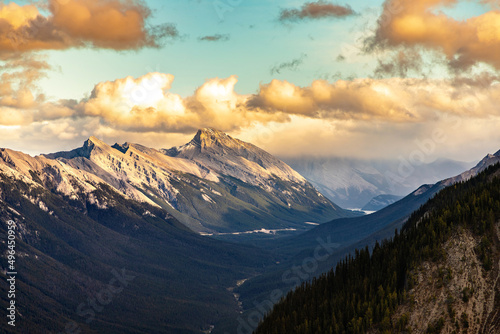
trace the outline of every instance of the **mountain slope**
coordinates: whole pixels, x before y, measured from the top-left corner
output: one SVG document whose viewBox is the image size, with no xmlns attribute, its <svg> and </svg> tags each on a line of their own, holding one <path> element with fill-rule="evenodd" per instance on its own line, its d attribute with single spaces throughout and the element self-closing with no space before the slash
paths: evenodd
<svg viewBox="0 0 500 334">
<path fill-rule="evenodd" d="M 45 173 L 25 182 L 0 172 L 0 231 L 4 243 L 7 238 L 8 221 L 12 220 L 15 226 L 16 252 L 16 297 L 17 317 L 16 328 L 11 328 L 4 320 L 0 324 L 0 331 L 12 333 L 59 333 L 64 332 L 109 333 L 200 333 L 227 317 L 235 317 L 238 313 L 238 306 L 229 288 L 236 285 L 237 280 L 254 275 L 273 260 L 268 254 L 256 248 L 226 243 L 201 236 L 191 231 L 159 207 L 126 198 L 105 184 L 95 184 L 89 193 L 83 188 L 67 196 L 57 190 L 60 185 Z M 7 253 L 2 251 L 1 259 L 0 306 L 5 309 L 8 305 L 7 292 L 9 288 L 5 276 L 8 267 Z M 26 160 L 26 166 L 35 167 L 45 159 Z M 69 184 L 72 180 L 67 174 L 63 174 Z M 54 173 L 56 178 L 62 175 Z"/>
<path fill-rule="evenodd" d="M 466 182 L 456 184 L 443 190 L 410 217 L 403 230 L 391 240 L 375 246 L 371 254 L 367 248 L 356 252 L 355 256 L 347 258 L 337 265 L 336 269 L 307 284 L 303 284 L 274 307 L 273 312 L 265 318 L 255 333 L 298 333 L 385 332 L 395 333 L 404 331 L 436 333 L 463 329 L 475 332 L 495 333 L 500 330 L 500 288 L 497 283 L 500 279 L 499 261 L 500 257 L 500 165 L 496 165 Z"/>
<path fill-rule="evenodd" d="M 0 169 L 23 180 L 34 181 L 35 176 L 44 179 L 50 178 L 57 185 L 56 189 L 69 196 L 74 196 L 81 187 L 87 194 L 99 183 L 106 183 L 129 198 L 161 207 L 193 230 L 206 233 L 231 233 L 264 229 L 284 229 L 305 230 L 309 226 L 303 222 L 314 221 L 320 223 L 336 218 L 355 215 L 337 206 L 324 197 L 300 175 L 284 163 L 253 145 L 240 141 L 214 129 L 201 129 L 191 142 L 181 147 L 160 151 L 137 144 L 127 143 L 110 146 L 94 137 L 90 137 L 81 148 L 70 151 L 43 155 L 33 158 L 18 152 L 3 150 L 4 158 L 0 160 Z"/>
</svg>

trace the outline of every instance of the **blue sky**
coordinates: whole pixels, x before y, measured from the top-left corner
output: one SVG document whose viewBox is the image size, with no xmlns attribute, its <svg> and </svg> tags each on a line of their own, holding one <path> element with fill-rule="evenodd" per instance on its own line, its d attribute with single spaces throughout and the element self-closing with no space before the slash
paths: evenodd
<svg viewBox="0 0 500 334">
<path fill-rule="evenodd" d="M 60 72 L 53 71 L 42 83 L 48 95 L 64 98 L 78 98 L 89 92 L 96 82 L 121 78 L 125 75 L 139 76 L 154 70 L 173 74 L 176 78 L 173 87 L 174 91 L 184 96 L 189 95 L 208 78 L 236 76 L 240 79 L 236 89 L 242 93 L 252 93 L 256 91 L 260 82 L 268 82 L 274 78 L 292 81 L 299 85 L 307 85 L 319 77 L 334 79 L 339 72 L 346 76 L 367 76 L 373 67 L 373 60 L 367 57 L 361 58 L 365 63 L 352 64 L 336 60 L 343 44 L 353 44 L 352 37 L 359 32 L 358 27 L 370 22 L 367 14 L 338 19 L 327 18 L 315 21 L 284 24 L 278 21 L 281 8 L 300 7 L 302 1 L 243 1 L 234 6 L 228 5 L 239 1 L 190 0 L 186 1 L 147 1 L 154 15 L 151 23 L 158 24 L 166 22 L 174 23 L 182 36 L 179 40 L 170 41 L 162 48 L 120 52 L 109 50 L 74 49 L 48 52 L 51 62 L 60 66 Z M 304 56 L 302 64 L 293 70 L 286 70 L 271 74 L 272 67 Z M 216 34 L 229 35 L 229 40 L 217 42 L 198 41 L 198 37 Z M 364 1 L 353 1 L 350 5 L 354 10 L 366 13 L 369 8 Z M 372 12 L 378 13 L 377 2 L 372 2 Z M 71 85 L 67 85 L 67 77 L 75 78 Z M 218 6 L 224 2 L 228 7 Z M 371 14 L 373 22 L 377 16 Z"/>
<path fill-rule="evenodd" d="M 281 8 L 299 8 L 305 1 L 225 0 L 201 0 L 175 1 L 146 0 L 153 13 L 152 23 L 159 24 L 166 22 L 174 23 L 182 36 L 179 40 L 170 41 L 162 48 L 120 52 L 109 50 L 74 49 L 48 52 L 51 62 L 58 65 L 60 71 L 49 72 L 49 77 L 42 81 L 46 94 L 62 98 L 79 98 L 89 93 L 96 82 L 118 79 L 128 75 L 137 77 L 154 70 L 172 74 L 176 77 L 173 87 L 174 91 L 184 96 L 188 96 L 207 79 L 235 75 L 240 78 L 236 90 L 242 93 L 252 93 L 256 91 L 260 82 L 268 82 L 274 78 L 291 81 L 298 85 L 307 85 L 319 77 L 334 81 L 340 77 L 364 77 L 372 75 L 376 60 L 368 56 L 358 56 L 355 61 L 339 62 L 337 58 L 343 47 L 360 46 L 355 39 L 370 34 L 364 27 L 374 29 L 383 1 L 350 1 L 349 5 L 359 14 L 339 19 L 326 18 L 318 20 L 283 24 L 278 20 Z M 452 8 L 442 8 L 443 11 L 458 19 L 464 19 L 484 12 L 484 7 L 472 2 L 466 2 Z M 270 70 L 279 64 L 300 58 L 306 54 L 301 65 L 293 70 L 284 70 L 271 75 Z M 198 37 L 215 34 L 229 35 L 229 40 L 218 42 L 201 42 Z M 71 85 L 67 84 L 67 77 L 74 78 Z"/>
</svg>

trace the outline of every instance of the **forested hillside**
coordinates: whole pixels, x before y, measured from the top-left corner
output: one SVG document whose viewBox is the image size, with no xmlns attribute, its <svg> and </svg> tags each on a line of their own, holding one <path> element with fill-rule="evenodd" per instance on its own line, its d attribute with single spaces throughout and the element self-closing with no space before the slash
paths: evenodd
<svg viewBox="0 0 500 334">
<path fill-rule="evenodd" d="M 444 189 L 418 210 L 412 214 L 402 231 L 397 231 L 392 239 L 376 245 L 372 251 L 367 248 L 360 250 L 339 263 L 335 269 L 311 282 L 303 284 L 286 296 L 260 324 L 255 333 L 360 333 L 373 332 L 396 333 L 413 330 L 412 326 L 420 326 L 419 332 L 439 333 L 447 326 L 453 325 L 456 332 L 474 325 L 486 332 L 494 332 L 499 322 L 499 298 L 495 298 L 497 291 L 499 248 L 497 225 L 500 214 L 500 164 L 491 167 L 472 179 Z M 456 275 L 463 275 L 465 270 L 443 265 L 452 262 L 449 258 L 449 248 L 444 246 L 463 237 L 468 234 L 475 241 L 473 250 L 464 248 L 462 262 L 476 261 L 466 257 L 467 251 L 477 259 L 478 272 L 485 282 L 481 287 L 474 288 L 474 282 L 467 282 L 461 291 L 452 291 L 449 286 Z M 415 312 L 424 312 L 418 308 L 430 307 L 439 300 L 439 296 L 445 292 L 449 294 L 442 312 L 434 316 L 438 320 L 414 325 L 411 321 Z M 423 303 L 413 294 L 419 292 L 418 285 L 423 286 L 425 279 L 432 280 L 432 295 Z M 434 271 L 423 272 L 422 265 L 439 268 L 433 277 Z M 481 314 L 477 313 L 476 303 L 485 303 Z M 467 306 L 470 298 L 475 298 L 474 305 Z M 460 314 L 454 308 L 463 310 Z"/>
</svg>

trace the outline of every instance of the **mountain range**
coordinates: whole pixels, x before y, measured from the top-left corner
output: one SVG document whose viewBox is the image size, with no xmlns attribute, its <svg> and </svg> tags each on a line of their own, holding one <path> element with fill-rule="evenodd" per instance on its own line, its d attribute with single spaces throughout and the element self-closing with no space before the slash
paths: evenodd
<svg viewBox="0 0 500 334">
<path fill-rule="evenodd" d="M 7 239 L 9 225 L 14 227 L 16 239 L 16 300 L 19 326 L 13 331 L 21 333 L 192 333 L 209 332 L 215 327 L 239 314 L 241 307 L 232 291 L 241 280 L 261 274 L 277 260 L 273 253 L 253 246 L 220 241 L 200 234 L 212 235 L 250 232 L 277 233 L 281 230 L 294 231 L 306 230 L 317 224 L 336 218 L 358 215 L 339 207 L 323 196 L 304 178 L 284 163 L 261 149 L 212 129 L 201 129 L 188 144 L 175 148 L 158 150 L 131 143 L 109 145 L 92 136 L 81 147 L 71 151 L 33 156 L 4 148 L 0 150 L 0 232 L 4 244 Z M 9 304 L 7 280 L 0 281 L 0 304 L 5 310 Z M 1 256 L 1 269 L 5 277 L 9 266 L 7 256 Z M 2 332 L 13 332 L 3 321 L 0 326 Z"/>
<path fill-rule="evenodd" d="M 256 275 L 273 262 L 273 255 L 258 248 L 228 243 L 203 236 L 190 230 L 162 208 L 148 203 L 130 199 L 104 183 L 89 184 L 89 192 L 81 191 L 74 196 L 58 191 L 61 170 L 51 169 L 50 160 L 41 170 L 46 174 L 33 174 L 28 180 L 0 172 L 0 233 L 2 244 L 6 246 L 9 225 L 15 228 L 15 298 L 17 317 L 16 328 L 8 326 L 6 321 L 0 322 L 0 332 L 40 334 L 57 333 L 201 333 L 228 316 L 233 318 L 240 308 L 229 289 L 240 279 Z M 7 273 L 10 267 L 6 253 L 1 257 L 0 306 L 4 311 L 9 307 Z M 31 163 L 43 163 L 45 158 L 26 161 L 26 167 Z M 69 183 L 68 189 L 79 188 L 79 183 Z M 68 183 L 77 180 L 63 174 Z"/>
<path fill-rule="evenodd" d="M 336 219 L 297 235 L 259 245 L 278 255 L 280 263 L 270 268 L 263 274 L 249 280 L 237 290 L 246 309 L 246 313 L 241 317 L 245 319 L 257 314 L 262 317 L 270 311 L 268 303 L 262 303 L 268 300 L 273 291 L 278 290 L 284 294 L 303 282 L 318 277 L 334 268 L 339 261 L 350 255 L 354 254 L 356 249 L 362 249 L 366 247 L 373 247 L 376 243 L 392 237 L 396 229 L 400 230 L 414 211 L 418 209 L 442 190 L 459 182 L 465 181 L 475 176 L 489 167 L 500 162 L 500 151 L 493 154 L 488 154 L 474 167 L 453 177 L 449 177 L 434 184 L 422 185 L 411 193 L 400 200 L 374 213 L 358 217 Z M 314 266 L 304 271 L 305 265 L 316 256 L 319 245 L 328 245 L 330 249 L 328 256 L 319 261 L 314 261 Z M 260 309 L 255 307 L 260 304 Z"/>
<path fill-rule="evenodd" d="M 81 147 L 67 152 L 60 152 L 33 157 L 22 153 L 4 149 L 0 153 L 0 172 L 30 183 L 40 183 L 75 200 L 92 192 L 102 182 L 128 198 L 162 208 L 194 231 L 205 233 L 238 233 L 264 229 L 283 230 L 301 230 L 309 227 L 305 222 L 321 223 L 339 217 L 353 216 L 353 213 L 342 209 L 323 196 L 304 178 L 286 164 L 252 144 L 246 143 L 213 129 L 201 129 L 190 142 L 183 146 L 158 150 L 131 143 L 109 145 L 92 136 Z M 108 203 L 99 203 L 104 207 Z"/>
</svg>

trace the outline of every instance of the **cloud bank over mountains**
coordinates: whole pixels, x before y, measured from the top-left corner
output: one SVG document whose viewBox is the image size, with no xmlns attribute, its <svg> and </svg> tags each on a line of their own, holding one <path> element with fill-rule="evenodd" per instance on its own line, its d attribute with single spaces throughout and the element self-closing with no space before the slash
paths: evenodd
<svg viewBox="0 0 500 334">
<path fill-rule="evenodd" d="M 462 131 L 474 133 L 478 126 L 484 127 L 482 131 L 493 131 L 497 127 L 500 101 L 500 86 L 496 77 L 484 75 L 471 79 L 415 79 L 405 78 L 340 80 L 332 83 L 322 80 L 314 80 L 310 86 L 301 87 L 287 81 L 275 80 L 261 85 L 255 94 L 240 94 L 236 92 L 237 77 L 207 79 L 191 96 L 184 97 L 172 91 L 174 75 L 155 72 L 136 78 L 130 77 L 99 83 L 93 88 L 89 97 L 81 100 L 63 100 L 51 102 L 20 96 L 18 101 L 1 99 L 2 115 L 0 125 L 31 127 L 35 131 L 49 132 L 56 137 L 67 138 L 69 129 L 75 129 L 73 136 L 79 139 L 93 133 L 111 137 L 144 134 L 189 136 L 200 127 L 212 127 L 229 132 L 250 134 L 252 128 L 257 137 L 262 126 L 271 129 L 272 135 L 277 137 L 284 132 L 305 133 L 312 127 L 330 129 L 342 129 L 342 141 L 353 136 L 359 139 L 359 145 L 352 139 L 350 144 L 360 150 L 354 154 L 365 154 L 360 137 L 369 142 L 380 142 L 386 133 L 401 137 L 402 143 L 410 133 L 411 138 L 431 135 L 430 129 L 439 128 L 457 138 L 457 129 L 449 126 L 460 122 Z M 332 149 L 341 138 L 334 139 L 339 132 L 331 131 L 322 145 L 308 151 L 324 154 L 328 148 Z M 306 141 L 311 143 L 321 138 L 319 130 Z M 298 136 L 288 144 L 300 148 L 294 141 L 304 141 L 304 137 Z M 278 150 L 289 150 L 284 146 Z"/>
</svg>

